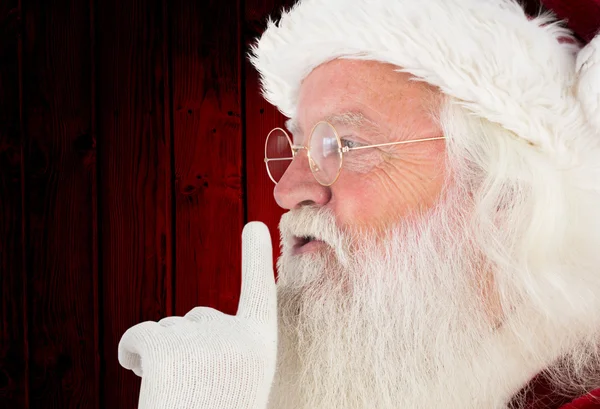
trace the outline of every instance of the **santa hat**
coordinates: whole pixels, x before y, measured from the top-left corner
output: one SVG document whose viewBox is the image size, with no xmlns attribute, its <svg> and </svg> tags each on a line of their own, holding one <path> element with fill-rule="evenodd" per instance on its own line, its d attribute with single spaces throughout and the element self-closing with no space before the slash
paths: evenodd
<svg viewBox="0 0 600 409">
<path fill-rule="evenodd" d="M 600 129 L 600 37 L 596 38 L 581 52 L 571 33 L 548 14 L 530 18 L 515 0 L 302 0 L 284 14 L 278 22 L 269 21 L 266 31 L 252 48 L 251 61 L 259 72 L 264 97 L 288 117 L 295 117 L 300 85 L 312 70 L 323 63 L 338 58 L 372 60 L 390 63 L 420 79 L 432 84 L 476 115 L 498 124 L 534 146 L 556 153 L 563 150 L 560 136 L 574 133 L 596 134 Z"/>
</svg>

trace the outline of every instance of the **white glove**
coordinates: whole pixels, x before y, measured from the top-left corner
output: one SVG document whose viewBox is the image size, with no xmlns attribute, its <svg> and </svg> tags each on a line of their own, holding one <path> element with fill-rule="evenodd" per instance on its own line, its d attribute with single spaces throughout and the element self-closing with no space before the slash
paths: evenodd
<svg viewBox="0 0 600 409">
<path fill-rule="evenodd" d="M 157 322 L 144 322 L 134 326 L 125 332 L 119 344 L 118 355 L 120 364 L 143 378 L 138 409 L 169 409 L 174 408 L 197 409 L 266 409 L 269 394 L 275 371 L 277 331 L 276 293 L 272 261 L 272 247 L 268 228 L 261 222 L 253 222 L 246 225 L 242 234 L 242 286 L 237 316 L 229 316 L 209 307 L 196 307 L 183 317 L 169 317 Z"/>
</svg>

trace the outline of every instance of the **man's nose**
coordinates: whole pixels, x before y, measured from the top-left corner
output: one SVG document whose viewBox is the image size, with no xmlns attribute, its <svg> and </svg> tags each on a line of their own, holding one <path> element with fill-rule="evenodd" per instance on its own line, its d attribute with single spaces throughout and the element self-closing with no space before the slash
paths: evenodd
<svg viewBox="0 0 600 409">
<path fill-rule="evenodd" d="M 306 205 L 310 205 L 323 206 L 328 203 L 331 198 L 331 189 L 318 183 L 311 172 L 306 151 L 302 149 L 297 154 L 277 184 L 274 189 L 274 197 L 278 205 L 283 208 L 289 210 Z"/>
</svg>

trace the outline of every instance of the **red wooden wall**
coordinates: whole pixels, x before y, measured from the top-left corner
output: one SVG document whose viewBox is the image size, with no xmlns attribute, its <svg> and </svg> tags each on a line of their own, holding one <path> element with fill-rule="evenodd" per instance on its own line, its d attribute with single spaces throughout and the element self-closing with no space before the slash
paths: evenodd
<svg viewBox="0 0 600 409">
<path fill-rule="evenodd" d="M 117 344 L 124 330 L 138 322 L 183 314 L 196 305 L 208 305 L 234 314 L 240 286 L 241 230 L 248 220 L 262 220 L 270 226 L 276 246 L 278 242 L 277 222 L 281 212 L 272 200 L 272 184 L 265 173 L 262 159 L 264 138 L 269 129 L 282 123 L 282 117 L 259 96 L 256 74 L 245 56 L 248 44 L 263 30 L 266 15 L 275 13 L 287 2 L 278 0 L 0 0 L 0 408 L 135 408 L 140 379 L 117 364 Z"/>
<path fill-rule="evenodd" d="M 140 379 L 117 364 L 117 344 L 124 330 L 141 321 L 182 314 L 200 304 L 235 313 L 240 285 L 240 233 L 245 222 L 258 219 L 269 224 L 276 247 L 278 242 L 277 223 L 281 212 L 272 200 L 272 184 L 265 173 L 262 160 L 264 139 L 268 131 L 284 119 L 258 93 L 257 75 L 245 57 L 248 43 L 263 31 L 265 16 L 293 3 L 287 0 L 0 0 L 0 409 L 41 408 L 135 408 Z"/>
</svg>

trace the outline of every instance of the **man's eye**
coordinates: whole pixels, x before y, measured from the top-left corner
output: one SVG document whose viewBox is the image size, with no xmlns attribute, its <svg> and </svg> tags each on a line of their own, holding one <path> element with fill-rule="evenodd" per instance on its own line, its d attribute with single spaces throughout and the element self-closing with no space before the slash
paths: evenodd
<svg viewBox="0 0 600 409">
<path fill-rule="evenodd" d="M 352 149 L 361 146 L 361 144 L 360 143 L 349 139 L 341 138 L 341 143 L 342 147 L 346 147 L 350 149 Z"/>
</svg>

